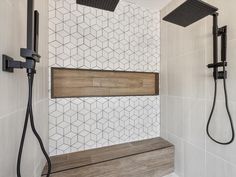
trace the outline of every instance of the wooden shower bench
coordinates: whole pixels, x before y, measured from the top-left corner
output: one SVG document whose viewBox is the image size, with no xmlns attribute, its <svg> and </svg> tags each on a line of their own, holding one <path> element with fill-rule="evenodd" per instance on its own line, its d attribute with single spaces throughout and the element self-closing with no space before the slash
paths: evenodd
<svg viewBox="0 0 236 177">
<path fill-rule="evenodd" d="M 174 146 L 170 143 L 161 138 L 156 138 L 116 145 L 78 152 L 67 154 L 55 156 L 51 157 L 52 165 L 52 173 L 51 177 L 161 177 L 171 173 L 174 171 Z M 47 167 L 45 167 L 42 176 L 45 176 L 46 171 Z"/>
</svg>

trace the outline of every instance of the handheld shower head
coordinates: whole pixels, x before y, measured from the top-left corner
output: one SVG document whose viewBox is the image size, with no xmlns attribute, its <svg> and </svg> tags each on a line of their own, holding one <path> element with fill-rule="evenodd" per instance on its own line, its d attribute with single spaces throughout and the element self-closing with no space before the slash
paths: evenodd
<svg viewBox="0 0 236 177">
<path fill-rule="evenodd" d="M 97 8 L 104 10 L 110 11 L 114 12 L 119 2 L 119 0 L 77 0 L 77 4 L 79 4 L 92 7 Z"/>
<path fill-rule="evenodd" d="M 188 26 L 197 21 L 209 15 L 211 15 L 215 13 L 215 12 L 219 9 L 215 7 L 204 2 L 200 0 L 186 0 L 186 1 L 170 13 L 162 19 L 164 20 L 184 27 Z"/>
</svg>

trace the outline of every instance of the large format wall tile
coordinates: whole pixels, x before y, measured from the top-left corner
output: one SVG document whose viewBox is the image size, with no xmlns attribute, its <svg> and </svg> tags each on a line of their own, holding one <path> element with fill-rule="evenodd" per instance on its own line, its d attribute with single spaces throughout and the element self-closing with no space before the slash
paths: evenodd
<svg viewBox="0 0 236 177">
<path fill-rule="evenodd" d="M 183 139 L 180 138 L 174 135 L 175 134 L 168 133 L 168 141 L 169 141 L 173 144 L 175 145 L 175 173 L 179 176 L 181 177 L 184 176 L 185 166 L 184 166 L 185 164 L 184 163 L 185 147 Z"/>
<path fill-rule="evenodd" d="M 234 177 L 236 173 L 236 166 L 227 162 L 216 156 L 215 156 L 212 154 L 207 153 L 206 156 L 206 176 L 209 177 Z"/>
<path fill-rule="evenodd" d="M 49 13 L 50 20 L 49 21 L 49 59 L 50 67 L 59 67 L 110 70 L 135 71 L 152 72 L 159 72 L 160 64 L 160 24 L 159 12 L 153 12 L 138 6 L 134 4 L 121 1 L 114 13 L 88 7 L 77 5 L 75 0 L 50 0 Z M 151 97 L 116 97 L 96 98 L 50 99 L 50 149 L 51 155 L 59 154 L 104 146 L 131 141 L 159 136 L 160 132 L 159 109 L 159 96 Z"/>
<path fill-rule="evenodd" d="M 200 149 L 196 146 L 194 146 L 186 142 L 185 141 L 184 150 L 184 176 L 189 177 L 206 177 L 205 172 L 205 153 L 204 149 Z"/>
<path fill-rule="evenodd" d="M 183 119 L 183 138 L 185 139 L 192 144 L 202 149 L 206 148 L 205 147 L 205 138 L 206 134 L 205 127 L 205 117 L 206 113 L 205 102 L 203 99 L 191 99 L 187 98 L 185 99 L 184 100 Z"/>
</svg>

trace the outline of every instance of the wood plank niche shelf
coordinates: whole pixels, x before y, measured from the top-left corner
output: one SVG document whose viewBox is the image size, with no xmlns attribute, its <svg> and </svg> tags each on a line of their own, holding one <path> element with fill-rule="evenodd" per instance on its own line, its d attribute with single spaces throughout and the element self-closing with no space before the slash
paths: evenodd
<svg viewBox="0 0 236 177">
<path fill-rule="evenodd" d="M 159 73 L 130 72 L 122 71 L 115 71 L 93 70 L 76 69 L 60 68 L 51 68 L 51 92 L 52 98 L 59 98 L 82 97 L 109 96 L 136 96 L 159 95 Z"/>
<path fill-rule="evenodd" d="M 52 173 L 51 177 L 162 177 L 171 173 L 174 171 L 174 146 L 168 142 L 161 138 L 152 139 L 128 143 L 106 147 L 62 155 L 51 157 L 52 163 Z M 47 169 L 46 166 L 42 176 L 44 176 Z"/>
</svg>

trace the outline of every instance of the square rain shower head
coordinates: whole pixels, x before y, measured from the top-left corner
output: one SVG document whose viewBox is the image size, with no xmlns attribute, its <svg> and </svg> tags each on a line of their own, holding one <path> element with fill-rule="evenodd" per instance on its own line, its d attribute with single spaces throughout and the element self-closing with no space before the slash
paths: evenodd
<svg viewBox="0 0 236 177">
<path fill-rule="evenodd" d="M 211 15 L 215 13 L 215 12 L 219 9 L 215 7 L 204 2 L 200 0 L 186 0 L 186 1 L 170 13 L 165 17 L 164 16 L 163 20 L 185 27 L 188 26 L 197 21 L 209 15 Z"/>
<path fill-rule="evenodd" d="M 114 12 L 119 2 L 119 0 L 77 0 L 77 4 L 79 4 L 92 7 L 97 8 L 104 10 L 110 11 Z"/>
</svg>

